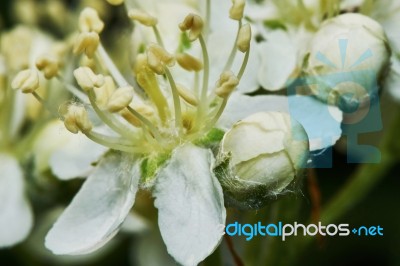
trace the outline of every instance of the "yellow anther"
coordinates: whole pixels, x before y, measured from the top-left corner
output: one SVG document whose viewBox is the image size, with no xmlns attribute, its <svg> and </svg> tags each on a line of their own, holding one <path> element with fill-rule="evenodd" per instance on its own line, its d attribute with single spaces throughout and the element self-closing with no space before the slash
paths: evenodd
<svg viewBox="0 0 400 266">
<path fill-rule="evenodd" d="M 174 56 L 168 53 L 164 48 L 157 44 L 150 44 L 147 49 L 147 62 L 149 67 L 156 73 L 160 75 L 164 74 L 164 67 L 167 66 L 172 66 L 175 64 L 175 60 Z"/>
<path fill-rule="evenodd" d="M 232 0 L 232 6 L 229 11 L 230 18 L 234 20 L 240 20 L 244 17 L 243 16 L 245 5 L 245 0 Z"/>
<path fill-rule="evenodd" d="M 86 109 L 82 106 L 70 105 L 68 108 L 67 113 L 64 118 L 64 124 L 67 129 L 68 130 L 72 133 L 76 134 L 80 131 L 84 133 L 87 133 L 91 131 L 93 127 L 92 124 L 89 119 L 88 116 Z"/>
<path fill-rule="evenodd" d="M 59 68 L 57 59 L 55 57 L 48 55 L 41 55 L 36 61 L 36 66 L 39 70 L 43 71 L 44 75 L 46 79 L 50 79 L 54 77 L 58 74 L 58 68 Z"/>
<path fill-rule="evenodd" d="M 246 52 L 248 51 L 250 47 L 251 35 L 251 28 L 250 24 L 245 24 L 240 28 L 238 36 L 237 45 L 238 50 L 242 52 Z"/>
<path fill-rule="evenodd" d="M 197 106 L 198 104 L 198 100 L 195 96 L 194 93 L 182 85 L 180 84 L 176 84 L 178 92 L 181 98 L 185 100 L 188 103 L 194 106 Z"/>
<path fill-rule="evenodd" d="M 30 69 L 25 69 L 27 70 L 20 71 L 13 80 L 10 86 L 14 89 L 20 89 L 24 93 L 31 93 L 35 91 L 39 86 L 39 79 L 37 71 Z"/>
<path fill-rule="evenodd" d="M 96 103 L 101 107 L 105 108 L 112 94 L 113 94 L 116 89 L 115 84 L 112 78 L 113 77 L 107 76 L 104 79 L 104 84 L 100 87 L 94 89 L 94 90 L 96 97 Z"/>
<path fill-rule="evenodd" d="M 80 13 L 79 20 L 79 28 L 81 32 L 94 32 L 99 33 L 103 30 L 104 26 L 104 22 L 100 19 L 98 14 L 96 10 L 92 8 L 88 7 L 87 7 Z"/>
<path fill-rule="evenodd" d="M 192 14 L 187 15 L 182 23 L 178 24 L 181 31 L 185 31 L 189 30 L 190 31 L 188 37 L 190 41 L 193 41 L 197 39 L 200 35 L 202 31 L 204 23 L 201 17 L 195 14 L 190 13 Z"/>
<path fill-rule="evenodd" d="M 239 81 L 237 77 L 230 71 L 224 71 L 220 76 L 220 78 L 217 83 L 216 93 L 219 97 L 224 98 L 228 97 L 231 93 L 236 87 L 239 83 Z"/>
<path fill-rule="evenodd" d="M 78 35 L 73 51 L 75 54 L 79 54 L 84 52 L 89 58 L 92 58 L 97 49 L 100 42 L 100 39 L 98 33 L 94 32 L 83 32 Z"/>
<path fill-rule="evenodd" d="M 133 98 L 133 88 L 130 86 L 125 86 L 127 87 L 122 87 L 114 91 L 107 103 L 107 110 L 111 112 L 118 112 L 127 107 L 131 102 Z"/>
<path fill-rule="evenodd" d="M 104 76 L 100 74 L 96 75 L 90 68 L 86 67 L 79 67 L 78 69 L 74 70 L 74 75 L 79 85 L 83 90 L 87 91 L 95 87 L 101 87 L 104 83 Z"/>
<path fill-rule="evenodd" d="M 128 15 L 130 19 L 137 21 L 142 24 L 146 26 L 150 26 L 151 27 L 156 25 L 158 21 L 157 19 L 146 12 L 141 10 L 135 9 L 131 9 L 128 11 Z"/>
<path fill-rule="evenodd" d="M 186 53 L 180 53 L 176 55 L 176 59 L 179 65 L 186 70 L 191 71 L 201 71 L 203 68 L 203 63 L 198 59 Z"/>
</svg>

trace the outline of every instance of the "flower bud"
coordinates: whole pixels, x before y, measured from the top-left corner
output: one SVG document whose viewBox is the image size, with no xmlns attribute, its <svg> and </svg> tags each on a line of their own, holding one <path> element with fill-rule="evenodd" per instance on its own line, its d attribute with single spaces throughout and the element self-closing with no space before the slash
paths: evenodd
<svg viewBox="0 0 400 266">
<path fill-rule="evenodd" d="M 218 156 L 217 166 L 214 170 L 221 183 L 228 204 L 241 208 L 257 209 L 266 204 L 268 200 L 274 199 L 280 194 L 290 191 L 289 184 L 295 184 L 302 167 L 306 163 L 308 155 L 308 138 L 304 128 L 287 114 L 278 112 L 263 112 L 254 114 L 238 122 L 224 135 Z"/>
<path fill-rule="evenodd" d="M 194 14 L 190 14 L 185 17 L 185 18 L 183 22 L 179 24 L 179 27 L 181 31 L 191 30 L 190 31 L 188 37 L 190 41 L 193 41 L 197 39 L 200 35 L 202 31 L 203 27 L 203 21 L 200 16 Z"/>
<path fill-rule="evenodd" d="M 14 89 L 20 89 L 24 93 L 31 93 L 35 91 L 39 86 L 39 79 L 37 71 L 30 69 L 25 69 L 27 70 L 20 71 L 13 80 L 10 86 Z"/>
<path fill-rule="evenodd" d="M 325 102 L 335 105 L 346 112 L 353 112 L 358 108 L 364 106 L 374 99 L 378 92 L 377 83 L 384 75 L 389 64 L 389 60 L 391 53 L 386 36 L 383 29 L 380 24 L 368 17 L 360 14 L 352 14 L 348 13 L 330 19 L 323 23 L 319 30 L 315 35 L 311 45 L 310 52 L 306 66 L 306 72 L 315 82 L 316 86 L 310 86 L 310 88 L 317 97 Z"/>
</svg>

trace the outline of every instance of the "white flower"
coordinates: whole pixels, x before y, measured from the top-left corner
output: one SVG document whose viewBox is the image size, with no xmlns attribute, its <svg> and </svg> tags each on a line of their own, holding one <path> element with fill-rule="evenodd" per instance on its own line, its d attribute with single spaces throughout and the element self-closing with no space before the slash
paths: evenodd
<svg viewBox="0 0 400 266">
<path fill-rule="evenodd" d="M 222 188 L 213 171 L 215 158 L 212 150 L 220 141 L 224 132 L 216 127 L 227 129 L 234 118 L 240 119 L 259 109 L 272 108 L 287 108 L 287 97 L 272 97 L 262 98 L 239 95 L 232 92 L 236 86 L 253 86 L 253 80 L 247 81 L 244 72 L 253 74 L 247 63 L 251 58 L 252 43 L 246 44 L 249 28 L 236 21 L 237 31 L 230 31 L 229 26 L 221 36 L 211 26 L 224 21 L 224 14 L 227 18 L 229 8 L 216 10 L 212 8 L 211 13 L 215 12 L 220 21 L 211 15 L 211 23 L 202 20 L 194 11 L 180 28 L 183 32 L 166 37 L 185 36 L 183 42 L 169 44 L 164 38 L 164 32 L 158 29 L 167 25 L 157 16 L 158 25 L 146 15 L 153 15 L 152 11 L 132 16 L 136 24 L 145 22 L 145 26 L 153 31 L 155 44 L 144 41 L 134 64 L 134 77 L 121 74 L 130 73 L 131 69 L 120 71 L 100 42 L 91 52 L 99 66 L 93 67 L 89 82 L 82 83 L 81 75 L 75 76 L 84 90 L 79 90 L 69 83 L 67 87 L 81 99 L 82 103 L 75 103 L 64 118 L 64 124 L 73 133 L 79 132 L 95 142 L 110 149 L 99 161 L 78 193 L 47 235 L 45 246 L 56 254 L 85 254 L 99 248 L 115 235 L 134 203 L 137 189 L 150 189 L 155 199 L 155 205 L 158 209 L 158 220 L 161 233 L 169 254 L 179 263 L 185 265 L 196 265 L 210 255 L 220 243 L 226 216 Z M 175 53 L 189 53 L 203 67 L 180 68 L 175 62 Z M 107 109 L 113 96 L 118 95 L 117 108 Z M 97 122 L 90 115 L 93 111 L 97 116 Z M 80 150 L 82 157 L 89 151 Z M 321 128 L 315 130 L 321 137 Z M 229 31 L 234 34 L 225 39 Z M 240 40 L 240 49 L 238 53 L 238 43 L 236 39 Z M 207 235 L 200 229 L 207 228 Z M 217 5 L 220 1 L 210 1 Z M 225 49 L 228 41 L 230 49 Z M 224 112 L 225 108 L 233 112 Z"/>
<path fill-rule="evenodd" d="M 219 176 L 228 203 L 243 208 L 259 208 L 268 202 L 271 198 L 275 199 L 278 195 L 288 191 L 288 185 L 299 180 L 299 174 L 307 161 L 309 147 L 307 134 L 299 123 L 291 118 L 288 114 L 279 112 L 263 112 L 254 114 L 234 124 L 232 128 L 224 135 L 218 157 L 220 161 L 216 171 Z"/>
</svg>

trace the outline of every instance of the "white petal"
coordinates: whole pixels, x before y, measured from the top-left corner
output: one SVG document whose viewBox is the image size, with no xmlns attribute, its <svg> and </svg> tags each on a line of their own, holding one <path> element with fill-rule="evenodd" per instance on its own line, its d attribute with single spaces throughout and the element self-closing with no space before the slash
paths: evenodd
<svg viewBox="0 0 400 266">
<path fill-rule="evenodd" d="M 14 245 L 24 240 L 31 230 L 33 219 L 31 208 L 25 196 L 23 174 L 16 159 L 6 154 L 0 154 L 0 247 L 5 247 Z"/>
<path fill-rule="evenodd" d="M 67 131 L 64 126 L 60 124 L 59 126 L 55 125 L 50 131 L 51 134 L 59 134 L 55 137 L 59 137 L 60 141 L 54 144 L 59 146 L 56 148 L 49 149 L 50 145 L 46 146 L 47 153 L 37 153 L 41 156 L 38 158 L 42 158 L 44 154 L 48 154 L 46 158 L 50 157 L 50 166 L 54 175 L 56 175 L 59 179 L 66 180 L 77 177 L 87 176 L 93 168 L 92 163 L 96 162 L 104 153 L 108 149 L 90 140 L 84 134 L 73 134 Z"/>
<path fill-rule="evenodd" d="M 264 42 L 260 43 L 258 47 L 262 62 L 258 73 L 259 81 L 263 88 L 267 90 L 274 91 L 282 89 L 290 76 L 294 71 L 296 67 L 297 57 L 297 51 L 293 44 L 293 42 L 286 32 L 278 30 L 279 31 L 274 31 L 264 36 L 267 40 Z"/>
<path fill-rule="evenodd" d="M 398 101 L 400 101 L 400 62 L 397 58 L 396 60 L 393 56 L 392 61 L 392 65 L 384 86 L 388 89 L 392 96 Z"/>
<path fill-rule="evenodd" d="M 134 159 L 132 155 L 116 152 L 109 152 L 104 157 L 94 171 L 88 178 L 78 193 L 47 235 L 45 244 L 47 248 L 56 254 L 85 254 L 93 251 L 101 247 L 112 237 L 116 234 L 120 226 L 123 222 L 134 203 L 135 195 L 137 190 L 140 174 L 139 160 Z"/>
<path fill-rule="evenodd" d="M 288 112 L 288 101 L 287 97 L 283 96 L 270 95 L 266 96 L 262 95 L 255 96 L 251 96 L 243 95 L 239 93 L 232 93 L 229 99 L 226 107 L 223 114 L 219 120 L 217 125 L 221 128 L 226 130 L 231 128 L 233 124 L 242 119 L 243 119 L 252 114 L 259 112 L 275 111 Z"/>
<path fill-rule="evenodd" d="M 168 251 L 181 265 L 196 265 L 203 260 L 214 251 L 220 242 L 223 234 L 223 225 L 225 224 L 226 212 L 224 207 L 222 189 L 212 170 L 213 157 L 210 151 L 205 149 L 199 148 L 190 144 L 185 144 L 175 150 L 170 161 L 166 167 L 159 172 L 155 186 L 155 190 L 153 194 L 156 197 L 155 204 L 159 211 L 158 218 L 160 230 Z"/>
</svg>

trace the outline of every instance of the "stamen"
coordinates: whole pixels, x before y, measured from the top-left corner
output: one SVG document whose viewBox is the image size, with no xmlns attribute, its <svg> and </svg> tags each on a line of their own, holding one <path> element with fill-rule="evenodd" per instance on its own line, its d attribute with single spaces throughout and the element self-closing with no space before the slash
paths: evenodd
<svg viewBox="0 0 400 266">
<path fill-rule="evenodd" d="M 84 133 L 88 138 L 97 143 L 104 146 L 112 149 L 130 153 L 139 153 L 143 152 L 143 150 L 133 145 L 129 145 L 118 143 L 119 139 L 112 138 L 108 136 L 105 136 L 101 134 L 92 131 L 90 132 Z"/>
<path fill-rule="evenodd" d="M 193 71 L 197 72 L 203 69 L 203 65 L 201 61 L 194 57 L 186 53 L 180 53 L 176 55 L 176 59 L 179 65 L 183 68 L 188 71 Z"/>
<path fill-rule="evenodd" d="M 39 88 L 39 77 L 37 71 L 30 69 L 25 69 L 27 70 L 20 71 L 13 80 L 10 86 L 14 89 L 19 89 L 24 93 L 32 93 L 37 89 Z"/>
<path fill-rule="evenodd" d="M 200 16 L 199 16 L 195 14 L 190 14 L 185 17 L 185 18 L 183 22 L 179 24 L 179 28 L 183 31 L 189 30 L 189 32 L 188 37 L 190 41 L 195 41 L 201 34 L 203 27 L 203 21 Z"/>
<path fill-rule="evenodd" d="M 240 80 L 243 75 L 247 65 L 249 57 L 250 51 L 250 45 L 249 48 L 245 54 L 245 56 L 240 69 L 237 75 L 237 78 Z"/>
<path fill-rule="evenodd" d="M 68 130 L 72 133 L 76 134 L 80 131 L 84 133 L 87 133 L 91 131 L 93 127 L 92 124 L 89 119 L 88 116 L 86 109 L 82 106 L 70 105 L 66 114 L 64 118 L 64 124 L 67 129 Z"/>
<path fill-rule="evenodd" d="M 50 79 L 54 77 L 58 74 L 58 63 L 57 59 L 49 55 L 42 55 L 44 56 L 40 56 L 36 61 L 36 66 L 39 70 L 43 71 L 44 75 L 46 79 Z"/>
<path fill-rule="evenodd" d="M 164 74 L 164 66 L 172 66 L 175 64 L 175 60 L 173 56 L 174 55 L 169 54 L 164 48 L 159 45 L 155 44 L 150 44 L 147 49 L 147 61 L 148 65 L 155 73 L 160 75 Z"/>
<path fill-rule="evenodd" d="M 109 99 L 107 105 L 107 110 L 113 113 L 118 112 L 127 107 L 131 102 L 133 98 L 133 88 L 129 86 L 128 86 L 117 89 L 114 92 Z"/>
<path fill-rule="evenodd" d="M 146 12 L 141 10 L 135 9 L 130 9 L 128 12 L 128 17 L 133 20 L 137 21 L 143 25 L 151 27 L 155 26 L 158 22 L 157 18 L 156 18 L 152 16 Z"/>
<path fill-rule="evenodd" d="M 178 84 L 176 84 L 177 88 L 179 94 L 182 98 L 184 100 L 188 103 L 194 106 L 197 106 L 198 104 L 198 100 L 194 94 L 189 90 L 182 85 Z"/>
<path fill-rule="evenodd" d="M 99 87 L 103 86 L 104 82 L 104 76 L 100 74 L 96 75 L 89 67 L 80 67 L 73 71 L 76 80 L 79 85 L 84 91 L 88 91 L 95 87 Z"/>
<path fill-rule="evenodd" d="M 81 32 L 89 32 L 93 31 L 99 33 L 103 30 L 104 26 L 104 22 L 100 19 L 98 14 L 96 10 L 92 8 L 88 7 L 87 7 L 80 13 L 79 20 L 79 28 Z"/>
<path fill-rule="evenodd" d="M 229 70 L 231 68 L 236 55 L 237 47 L 237 41 L 238 43 L 240 29 L 242 28 L 242 22 L 240 19 L 238 22 L 238 28 L 234 44 L 231 50 L 230 54 L 226 63 L 224 67 L 224 71 Z"/>
<path fill-rule="evenodd" d="M 98 33 L 94 32 L 83 32 L 78 35 L 78 37 L 74 46 L 73 52 L 76 54 L 84 53 L 90 58 L 92 58 L 98 48 L 100 43 L 100 39 Z"/>
<path fill-rule="evenodd" d="M 236 44 L 239 51 L 243 52 L 243 53 L 248 51 L 250 47 L 251 37 L 251 28 L 250 24 L 245 24 L 245 25 L 241 27 L 238 33 L 238 37 L 236 41 Z"/>
<path fill-rule="evenodd" d="M 163 94 L 160 89 L 154 73 L 149 67 L 147 63 L 147 56 L 144 54 L 140 54 L 137 56 L 135 69 L 136 75 L 136 79 L 138 83 L 144 90 L 148 95 L 156 107 L 161 121 L 165 123 L 167 118 L 168 104 Z"/>
<path fill-rule="evenodd" d="M 202 105 L 200 109 L 204 109 L 205 107 L 204 105 L 206 102 L 208 90 L 209 70 L 209 57 L 207 49 L 203 36 L 200 33 L 199 37 L 199 41 L 201 46 L 203 57 L 204 66 L 203 81 L 201 94 L 201 98 L 200 100 Z"/>
<path fill-rule="evenodd" d="M 111 75 L 114 79 L 118 85 L 119 87 L 123 87 L 129 85 L 129 84 L 125 79 L 113 62 L 106 51 L 105 51 L 104 47 L 100 44 L 97 51 L 98 58 L 106 67 Z"/>
<path fill-rule="evenodd" d="M 127 108 L 131 114 L 132 114 L 136 117 L 146 126 L 147 126 L 150 131 L 153 135 L 155 139 L 156 139 L 158 143 L 162 143 L 162 139 L 163 140 L 160 133 L 156 127 L 146 118 L 143 116 L 138 112 L 129 106 L 127 106 Z"/>
<path fill-rule="evenodd" d="M 236 77 L 234 75 L 231 71 L 225 71 L 220 75 L 220 79 L 218 80 L 217 85 L 215 92 L 219 97 L 224 98 L 228 98 L 231 93 L 236 87 L 239 83 L 239 79 Z"/>
<path fill-rule="evenodd" d="M 232 0 L 232 4 L 233 4 L 229 11 L 230 18 L 234 20 L 240 20 L 243 18 L 243 14 L 245 5 L 245 0 Z"/>
<path fill-rule="evenodd" d="M 131 129 L 127 127 L 118 120 L 108 113 L 103 112 L 98 106 L 95 100 L 95 94 L 93 90 L 89 90 L 88 94 L 91 105 L 98 116 L 104 123 L 117 133 L 124 137 L 128 139 L 132 139 L 134 135 L 134 133 Z"/>
<path fill-rule="evenodd" d="M 165 73 L 170 84 L 171 89 L 173 98 L 175 115 L 175 125 L 181 136 L 182 132 L 182 121 L 181 108 L 178 90 L 176 86 L 176 84 L 168 68 L 166 66 L 165 68 Z"/>
</svg>

